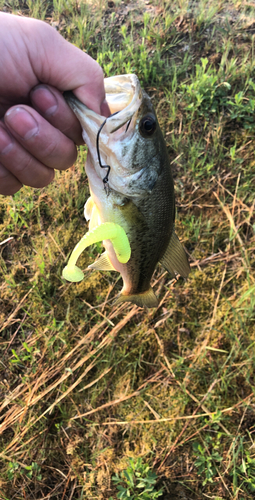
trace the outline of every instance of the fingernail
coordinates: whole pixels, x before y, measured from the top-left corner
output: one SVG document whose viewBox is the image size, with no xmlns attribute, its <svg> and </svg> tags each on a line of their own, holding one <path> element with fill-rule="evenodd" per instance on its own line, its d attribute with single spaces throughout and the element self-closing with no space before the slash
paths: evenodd
<svg viewBox="0 0 255 500">
<path fill-rule="evenodd" d="M 1 126 L 0 129 L 0 154 L 6 154 L 10 152 L 13 147 L 13 143 L 10 136 L 9 135 Z"/>
<path fill-rule="evenodd" d="M 29 112 L 23 108 L 19 107 L 15 107 L 10 109 L 5 115 L 5 121 L 8 126 L 17 134 L 23 139 L 27 140 L 31 138 L 38 133 L 39 128 L 37 123 L 33 116 Z"/>
<path fill-rule="evenodd" d="M 54 94 L 46 87 L 42 86 L 39 86 L 30 92 L 31 99 L 33 103 L 40 112 L 47 116 L 53 115 L 56 111 L 58 107 L 58 103 L 56 98 Z"/>
</svg>

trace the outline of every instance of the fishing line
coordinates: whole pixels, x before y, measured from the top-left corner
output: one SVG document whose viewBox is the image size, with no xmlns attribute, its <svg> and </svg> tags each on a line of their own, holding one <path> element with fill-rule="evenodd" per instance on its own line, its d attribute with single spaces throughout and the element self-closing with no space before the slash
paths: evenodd
<svg viewBox="0 0 255 500">
<path fill-rule="evenodd" d="M 131 119 L 130 119 L 127 124 L 126 128 L 125 133 L 127 132 L 131 122 Z"/>
<path fill-rule="evenodd" d="M 109 187 L 108 185 L 109 175 L 111 168 L 109 165 L 102 165 L 100 154 L 99 145 L 99 137 L 100 133 L 106 122 L 108 118 L 109 118 L 117 114 L 120 111 L 118 111 L 108 116 L 101 125 L 97 133 L 96 144 L 98 158 L 99 164 L 101 168 L 106 168 L 108 169 L 106 175 L 103 179 L 104 187 L 108 195 L 109 193 Z"/>
</svg>

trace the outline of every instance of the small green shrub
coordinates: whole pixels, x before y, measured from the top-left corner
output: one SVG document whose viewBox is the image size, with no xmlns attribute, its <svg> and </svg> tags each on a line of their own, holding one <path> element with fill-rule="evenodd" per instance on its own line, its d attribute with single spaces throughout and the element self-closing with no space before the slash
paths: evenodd
<svg viewBox="0 0 255 500">
<path fill-rule="evenodd" d="M 196 70 L 194 80 L 190 83 L 182 83 L 180 86 L 181 91 L 184 95 L 186 104 L 185 109 L 192 111 L 196 111 L 200 115 L 206 116 L 211 113 L 215 113 L 221 109 L 227 102 L 227 96 L 231 86 L 227 81 L 220 81 L 218 73 L 214 67 L 208 66 L 208 58 L 201 58 L 201 65 L 196 63 Z"/>
<path fill-rule="evenodd" d="M 117 473 L 112 479 L 119 491 L 116 498 L 123 500 L 155 500 L 163 494 L 163 488 L 158 491 L 154 488 L 157 478 L 156 474 L 150 470 L 149 465 L 143 464 L 141 458 L 136 459 L 138 460 L 130 459 L 128 467 L 126 470 L 122 471 L 120 475 Z"/>
<path fill-rule="evenodd" d="M 203 486 L 209 483 L 214 482 L 214 478 L 217 474 L 217 468 L 216 464 L 221 462 L 224 459 L 220 455 L 218 451 L 219 445 L 220 443 L 221 433 L 217 433 L 216 439 L 213 439 L 211 435 L 206 436 L 204 446 L 197 442 L 193 443 L 193 449 L 195 454 L 197 458 L 195 464 L 198 470 L 198 475 L 202 476 L 203 480 Z"/>
</svg>

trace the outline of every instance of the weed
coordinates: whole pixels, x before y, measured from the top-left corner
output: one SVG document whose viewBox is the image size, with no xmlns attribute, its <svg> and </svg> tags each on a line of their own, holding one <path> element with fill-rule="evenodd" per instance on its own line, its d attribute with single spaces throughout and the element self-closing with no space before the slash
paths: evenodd
<svg viewBox="0 0 255 500">
<path fill-rule="evenodd" d="M 117 498 L 124 500 L 144 500 L 149 499 L 153 500 L 160 497 L 163 493 L 163 489 L 156 491 L 154 487 L 156 482 L 157 478 L 156 474 L 150 470 L 150 468 L 147 464 L 143 464 L 141 458 L 136 459 L 130 459 L 127 469 L 123 470 L 119 476 L 118 472 L 112 479 L 116 486 L 119 491 Z"/>
<path fill-rule="evenodd" d="M 180 87 L 183 96 L 185 109 L 190 112 L 195 113 L 208 119 L 211 114 L 222 114 L 230 120 L 234 120 L 246 129 L 254 130 L 254 115 L 255 99 L 253 98 L 255 89 L 255 85 L 251 79 L 249 79 L 244 90 L 237 92 L 230 99 L 230 92 L 235 83 L 229 83 L 235 80 L 232 74 L 229 78 L 230 81 L 225 80 L 226 76 L 225 72 L 221 70 L 217 71 L 214 67 L 210 66 L 207 58 L 201 58 L 201 64 L 196 64 L 196 70 L 192 83 L 182 83 Z"/>
<path fill-rule="evenodd" d="M 241 484 L 240 486 L 242 487 L 242 483 L 246 485 L 251 492 L 255 492 L 255 459 L 251 457 L 249 452 L 247 451 L 246 450 L 245 455 L 246 456 L 242 458 L 241 466 L 237 467 L 236 473 L 239 477 L 239 481 Z"/>
<path fill-rule="evenodd" d="M 195 462 L 199 475 L 203 477 L 203 486 L 207 484 L 208 482 L 213 483 L 216 475 L 217 475 L 217 467 L 224 458 L 219 454 L 220 444 L 222 433 L 218 432 L 216 435 L 216 438 L 214 438 L 210 435 L 206 435 L 203 445 L 197 442 L 193 443 L 193 450 L 197 458 Z"/>
<path fill-rule="evenodd" d="M 208 117 L 210 113 L 220 113 L 227 103 L 227 97 L 231 87 L 230 83 L 221 79 L 219 74 L 216 69 L 208 65 L 208 58 L 201 58 L 201 64 L 196 64 L 196 71 L 193 80 L 190 84 L 186 83 L 182 83 L 180 87 L 183 93 L 186 104 L 185 106 L 187 110 L 196 112 L 200 115 Z"/>
<path fill-rule="evenodd" d="M 246 90 L 239 92 L 235 94 L 233 100 L 228 100 L 227 104 L 230 108 L 230 119 L 235 120 L 239 123 L 243 124 L 243 127 L 248 130 L 254 130 L 255 124 L 254 114 L 255 106 L 255 99 L 246 97 Z M 249 81 L 249 85 L 253 92 L 255 91 L 255 86 L 251 79 Z"/>
<path fill-rule="evenodd" d="M 11 363 L 20 367 L 25 367 L 23 366 L 27 364 L 31 365 L 36 361 L 35 357 L 39 352 L 38 350 L 34 349 L 31 347 L 25 342 L 23 342 L 22 345 L 24 349 L 25 350 L 21 350 L 19 354 L 14 350 L 16 349 L 11 349 L 12 355 L 13 353 L 14 358 L 10 360 Z"/>
<path fill-rule="evenodd" d="M 23 474 L 24 475 L 26 475 L 31 480 L 33 476 L 37 481 L 41 481 L 42 477 L 40 473 L 41 468 L 40 467 L 36 462 L 31 462 L 33 463 L 29 466 L 22 467 L 16 462 L 9 462 L 8 465 L 8 471 L 7 475 L 9 480 L 12 480 Z"/>
<path fill-rule="evenodd" d="M 35 18 L 44 20 L 45 18 L 46 13 L 47 9 L 47 3 L 46 1 L 36 0 L 27 0 L 27 4 L 29 9 L 29 13 L 30 17 L 34 17 Z"/>
<path fill-rule="evenodd" d="M 7 472 L 7 476 L 9 480 L 13 480 L 15 476 L 16 472 L 19 468 L 19 464 L 16 462 L 9 462 L 8 465 Z"/>
</svg>

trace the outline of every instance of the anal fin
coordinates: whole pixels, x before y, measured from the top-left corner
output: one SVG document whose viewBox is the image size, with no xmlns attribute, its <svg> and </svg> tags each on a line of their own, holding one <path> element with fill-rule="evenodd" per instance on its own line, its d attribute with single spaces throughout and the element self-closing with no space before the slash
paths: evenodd
<svg viewBox="0 0 255 500">
<path fill-rule="evenodd" d="M 115 269 L 111 263 L 106 251 L 99 257 L 99 259 L 92 264 L 88 266 L 88 269 L 91 269 L 99 271 L 110 271 L 114 270 L 115 272 Z"/>
<path fill-rule="evenodd" d="M 123 302 L 130 302 L 135 304 L 141 307 L 147 307 L 149 308 L 158 306 L 158 301 L 156 297 L 152 288 L 150 287 L 147 291 L 142 293 L 130 295 L 126 295 L 121 293 L 114 302 L 114 304 L 117 304 Z"/>
<path fill-rule="evenodd" d="M 173 232 L 169 244 L 164 255 L 160 261 L 169 273 L 175 278 L 176 273 L 180 274 L 183 278 L 187 278 L 190 271 L 190 265 L 189 265 L 185 251 L 180 242 L 177 236 L 173 230 Z"/>
</svg>

